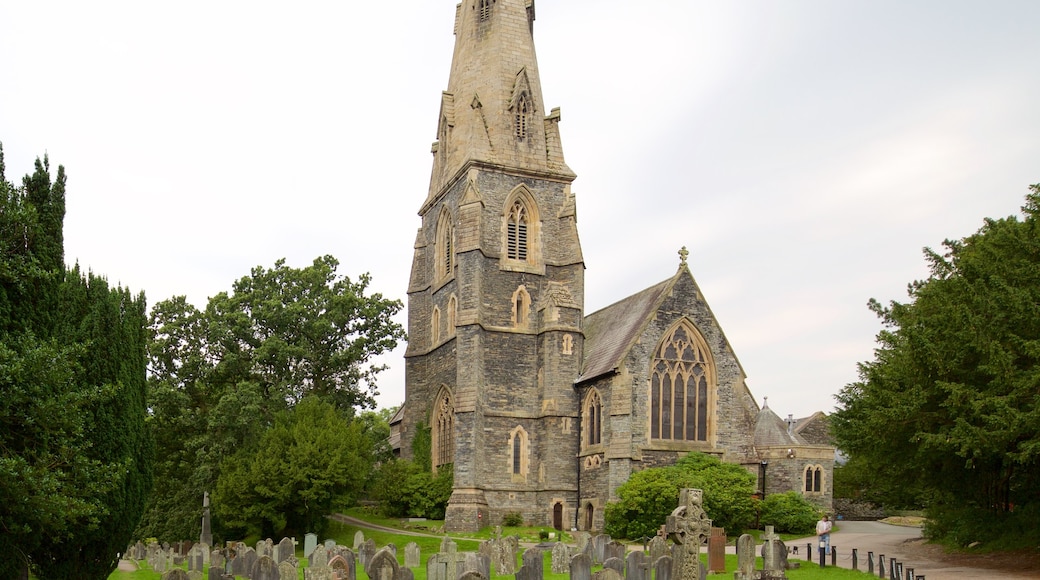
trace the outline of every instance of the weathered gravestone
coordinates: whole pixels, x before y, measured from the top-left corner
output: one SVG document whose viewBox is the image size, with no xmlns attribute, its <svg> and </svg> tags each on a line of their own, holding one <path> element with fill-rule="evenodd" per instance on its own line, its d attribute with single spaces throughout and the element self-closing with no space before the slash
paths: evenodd
<svg viewBox="0 0 1040 580">
<path fill-rule="evenodd" d="M 317 546 L 317 538 L 316 534 L 312 533 L 308 533 L 305 535 L 304 558 L 309 557 L 314 550 Z"/>
<path fill-rule="evenodd" d="M 346 558 L 342 555 L 337 554 L 330 559 L 328 564 L 329 576 L 330 580 L 355 580 L 356 576 L 356 567 L 353 559 Z"/>
<path fill-rule="evenodd" d="M 551 570 L 553 574 L 565 574 L 569 572 L 570 558 L 570 552 L 567 546 L 561 542 L 557 542 L 552 548 L 551 563 Z"/>
<path fill-rule="evenodd" d="M 336 540 L 330 539 L 326 539 L 324 543 L 326 550 L 330 553 L 336 549 L 337 545 Z M 353 550 L 356 551 L 358 547 L 354 547 Z M 355 540 L 357 536 L 355 533 Z"/>
<path fill-rule="evenodd" d="M 682 546 L 680 561 L 675 562 L 677 580 L 705 580 L 706 570 L 699 560 L 700 547 L 710 535 L 711 521 L 702 508 L 703 492 L 699 489 L 683 488 L 680 493 L 680 504 L 666 520 L 665 530 L 671 540 L 678 546 Z"/>
<path fill-rule="evenodd" d="M 608 535 L 604 534 L 600 534 L 592 538 L 592 542 L 593 549 L 592 558 L 594 564 L 602 564 L 605 558 L 605 551 L 607 544 L 611 542 L 612 538 Z"/>
<path fill-rule="evenodd" d="M 268 538 L 268 539 L 259 541 L 255 547 L 255 551 L 258 558 L 264 556 L 273 557 L 274 553 L 274 544 L 272 539 Z"/>
<path fill-rule="evenodd" d="M 453 540 L 448 536 L 444 536 L 441 541 L 439 552 L 440 553 L 457 552 L 457 546 Z"/>
<path fill-rule="evenodd" d="M 188 571 L 203 571 L 205 560 L 205 548 L 200 545 L 196 545 L 189 551 L 187 559 L 188 561 L 187 567 Z"/>
<path fill-rule="evenodd" d="M 257 558 L 250 570 L 249 578 L 252 580 L 280 580 L 280 575 L 278 571 L 277 564 L 273 558 L 265 554 Z"/>
<path fill-rule="evenodd" d="M 323 568 L 327 567 L 329 557 L 327 553 L 325 545 L 317 545 L 308 558 L 308 563 L 310 568 Z"/>
<path fill-rule="evenodd" d="M 447 552 L 439 552 L 430 556 L 427 562 L 427 580 L 457 580 L 460 575 L 459 571 L 462 565 L 465 561 L 465 555 L 457 552 L 457 544 L 446 537 L 441 544 L 441 548 L 447 548 Z"/>
<path fill-rule="evenodd" d="M 504 538 L 499 537 L 491 541 L 491 563 L 494 568 L 496 575 L 504 575 L 515 574 L 517 570 L 517 552 L 519 548 L 519 544 L 518 540 L 514 535 Z"/>
<path fill-rule="evenodd" d="M 767 525 L 765 528 L 765 533 L 763 537 L 764 542 L 762 546 L 763 570 L 759 577 L 764 580 L 782 580 L 786 578 L 784 562 L 782 561 L 786 559 L 786 547 L 775 533 L 773 526 Z"/>
<path fill-rule="evenodd" d="M 515 580 L 543 580 L 544 560 L 541 549 L 536 548 L 529 548 L 523 554 L 522 559 L 523 563 L 520 569 L 515 575 Z"/>
<path fill-rule="evenodd" d="M 395 555 L 388 547 L 384 547 L 376 552 L 369 560 L 364 569 L 370 580 L 396 580 L 399 568 Z"/>
<path fill-rule="evenodd" d="M 485 580 L 491 579 L 491 560 L 487 555 L 475 552 L 464 552 L 464 558 L 460 572 L 460 580 L 468 574 L 476 574 Z"/>
<path fill-rule="evenodd" d="M 646 555 L 643 551 L 633 551 L 628 554 L 626 558 L 625 573 L 625 580 L 651 580 L 649 576 L 649 562 Z"/>
<path fill-rule="evenodd" d="M 421 566 L 421 551 L 419 545 L 414 542 L 409 542 L 405 547 L 405 567 L 410 568 L 415 568 Z"/>
<path fill-rule="evenodd" d="M 360 547 L 365 541 L 364 535 L 362 531 L 358 530 L 354 535 L 353 546 L 352 546 L 354 551 L 359 551 Z M 326 543 L 329 541 L 327 539 Z"/>
<path fill-rule="evenodd" d="M 161 579 L 164 580 L 190 580 L 188 572 L 182 569 L 176 568 L 166 572 L 162 574 Z"/>
<path fill-rule="evenodd" d="M 726 534 L 724 528 L 712 527 L 710 531 L 710 536 L 708 539 L 708 571 L 711 573 L 720 573 L 725 572 L 725 562 Z"/>
<path fill-rule="evenodd" d="M 278 566 L 279 580 L 298 580 L 299 576 L 298 567 L 288 560 L 281 562 Z"/>
<path fill-rule="evenodd" d="M 611 569 L 617 572 L 619 576 L 619 580 L 624 574 L 624 561 L 619 558 L 615 557 L 609 557 L 604 560 L 603 567 L 605 569 Z"/>
<path fill-rule="evenodd" d="M 649 560 L 652 564 L 659 558 L 666 555 L 669 555 L 669 547 L 666 539 L 662 536 L 658 535 L 651 539 L 649 543 Z"/>
<path fill-rule="evenodd" d="M 734 580 L 753 580 L 755 573 L 755 547 L 754 538 L 748 534 L 743 534 L 738 538 L 736 547 L 737 559 L 737 570 L 734 574 Z"/>
<path fill-rule="evenodd" d="M 376 554 L 376 548 L 375 541 L 372 539 L 368 539 L 362 543 L 358 551 L 358 559 L 362 569 L 367 569 L 369 560 Z"/>
<path fill-rule="evenodd" d="M 654 580 L 672 580 L 674 566 L 674 562 L 671 556 L 666 555 L 660 557 L 655 561 L 653 566 L 654 570 Z"/>
<path fill-rule="evenodd" d="M 286 560 L 295 554 L 295 541 L 291 538 L 285 537 L 278 543 L 274 558 L 278 564 Z"/>
<path fill-rule="evenodd" d="M 249 574 L 258 559 L 258 555 L 254 549 L 246 547 L 236 559 L 236 562 L 241 561 L 241 571 L 236 573 L 236 575 L 245 575 Z"/>
<path fill-rule="evenodd" d="M 207 580 L 223 580 L 224 572 L 221 568 L 216 568 L 211 565 L 208 571 Z"/>
<path fill-rule="evenodd" d="M 582 552 L 579 552 L 571 558 L 569 564 L 570 580 L 591 580 L 591 568 L 592 564 L 590 556 Z"/>
<path fill-rule="evenodd" d="M 612 568 L 605 567 L 592 574 L 593 580 L 622 580 L 623 578 L 621 574 Z M 613 560 L 617 560 L 615 557 Z"/>
<path fill-rule="evenodd" d="M 590 533 L 582 531 L 577 531 L 573 533 L 576 548 L 575 546 L 574 554 L 585 552 L 586 547 L 590 544 Z"/>
</svg>

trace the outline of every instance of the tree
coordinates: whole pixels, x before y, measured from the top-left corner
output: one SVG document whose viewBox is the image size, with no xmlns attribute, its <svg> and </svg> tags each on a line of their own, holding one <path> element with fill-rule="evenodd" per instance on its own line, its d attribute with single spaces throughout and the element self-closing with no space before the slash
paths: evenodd
<svg viewBox="0 0 1040 580">
<path fill-rule="evenodd" d="M 909 302 L 883 305 L 872 299 L 869 306 L 881 319 L 885 328 L 878 334 L 874 360 L 859 364 L 859 381 L 844 387 L 838 396 L 839 408 L 834 417 L 834 430 L 839 446 L 852 457 L 873 467 L 879 477 L 916 482 L 921 486 L 932 524 L 929 533 L 962 541 L 974 536 L 980 522 L 991 522 L 1006 532 L 1023 528 L 1034 545 L 1038 535 L 1034 517 L 1040 508 L 1040 410 L 1036 394 L 1040 379 L 1040 185 L 1033 185 L 1022 210 L 1023 218 L 986 219 L 980 231 L 964 239 L 944 241 L 944 254 L 925 249 L 931 276 L 908 285 Z"/>
<path fill-rule="evenodd" d="M 331 404 L 311 394 L 290 410 L 279 414 L 273 427 L 265 433 L 254 451 L 240 453 L 225 460 L 214 497 L 215 510 L 227 526 L 259 537 L 300 536 L 308 532 L 324 533 L 326 518 L 335 502 L 350 502 L 355 499 L 372 467 L 371 443 L 364 433 L 361 421 L 347 418 Z"/>
<path fill-rule="evenodd" d="M 144 295 L 133 297 L 127 290 L 109 288 L 104 278 L 64 268 L 62 224 L 65 210 L 65 172 L 61 166 L 52 184 L 48 160 L 37 160 L 33 175 L 26 176 L 20 189 L 5 179 L 2 152 L 0 148 L 0 323 L 0 462 L 0 523 L 5 540 L 0 546 L 0 577 L 18 577 L 28 563 L 40 578 L 106 578 L 116 566 L 118 552 L 126 546 L 140 515 L 150 483 L 150 444 L 145 430 Z"/>
<path fill-rule="evenodd" d="M 215 490 L 226 460 L 240 453 L 256 453 L 256 444 L 279 415 L 309 396 L 318 397 L 352 417 L 356 408 L 373 407 L 376 375 L 385 367 L 371 364 L 372 358 L 393 349 L 404 336 L 403 328 L 392 320 L 403 304 L 368 291 L 369 275 L 361 275 L 356 282 L 335 273 L 339 262 L 325 255 L 303 269 L 290 268 L 280 259 L 272 269 L 257 267 L 233 284 L 232 293 L 218 293 L 201 312 L 181 296 L 157 303 L 151 313 L 149 353 L 151 423 L 160 452 L 157 470 L 159 484 L 137 534 L 171 541 L 198 536 L 202 493 Z M 366 429 L 380 429 L 379 420 L 362 416 Z M 372 442 L 379 435 L 365 431 Z"/>
<path fill-rule="evenodd" d="M 794 491 L 771 494 L 760 502 L 760 525 L 772 525 L 777 533 L 786 533 L 802 535 L 808 535 L 813 533 L 820 514 L 819 509 L 807 500 L 801 493 Z"/>
</svg>

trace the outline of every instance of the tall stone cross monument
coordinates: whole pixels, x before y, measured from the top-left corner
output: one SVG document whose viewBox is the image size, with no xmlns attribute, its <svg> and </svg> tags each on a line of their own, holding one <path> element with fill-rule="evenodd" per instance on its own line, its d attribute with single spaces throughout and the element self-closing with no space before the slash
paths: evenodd
<svg viewBox="0 0 1040 580">
<path fill-rule="evenodd" d="M 202 530 L 200 536 L 200 543 L 210 547 L 212 546 L 212 538 L 210 516 L 209 497 L 208 492 L 204 492 L 202 525 Z"/>
<path fill-rule="evenodd" d="M 675 566 L 676 576 L 674 580 L 704 580 L 705 572 L 699 558 L 700 548 L 710 535 L 712 524 L 702 507 L 703 490 L 686 488 L 681 490 L 679 505 L 666 520 L 665 531 L 673 542 L 683 546 L 681 559 Z"/>
</svg>

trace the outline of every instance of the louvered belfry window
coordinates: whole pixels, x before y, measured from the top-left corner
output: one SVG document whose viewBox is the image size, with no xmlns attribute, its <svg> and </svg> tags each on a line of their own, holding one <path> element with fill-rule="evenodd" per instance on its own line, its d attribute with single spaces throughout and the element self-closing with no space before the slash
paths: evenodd
<svg viewBox="0 0 1040 580">
<path fill-rule="evenodd" d="M 517 200 L 511 208 L 507 224 L 507 257 L 516 260 L 527 260 L 528 254 L 528 213 L 526 208 L 522 202 Z"/>
<path fill-rule="evenodd" d="M 491 11 L 495 0 L 479 0 L 479 18 L 481 21 L 485 21 L 489 19 L 491 15 Z"/>
<path fill-rule="evenodd" d="M 530 111 L 530 105 L 527 93 L 521 94 L 515 110 L 515 135 L 518 140 L 522 141 L 526 138 L 528 129 L 528 119 Z"/>
</svg>

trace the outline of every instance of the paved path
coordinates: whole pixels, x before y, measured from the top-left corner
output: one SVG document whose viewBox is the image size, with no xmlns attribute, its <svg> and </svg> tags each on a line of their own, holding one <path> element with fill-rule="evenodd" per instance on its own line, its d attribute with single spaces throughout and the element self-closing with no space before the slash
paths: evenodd
<svg viewBox="0 0 1040 580">
<path fill-rule="evenodd" d="M 844 521 L 836 523 L 837 530 L 831 534 L 831 546 L 837 550 L 837 566 L 852 569 L 852 549 L 857 549 L 859 570 L 866 571 L 868 552 L 874 552 L 876 573 L 878 556 L 884 554 L 887 566 L 892 558 L 904 563 L 904 575 L 908 567 L 913 567 L 915 576 L 925 575 L 926 580 L 1006 579 L 1040 578 L 1040 572 L 1030 573 L 963 567 L 928 559 L 912 554 L 907 543 L 921 538 L 920 528 L 898 526 L 872 521 L 860 522 Z M 804 560 L 807 544 L 812 544 L 815 550 L 817 545 L 816 536 L 786 542 L 789 550 L 797 546 L 799 551 L 797 556 L 788 556 L 793 561 Z M 814 556 L 814 561 L 818 562 L 818 551 Z"/>
</svg>

